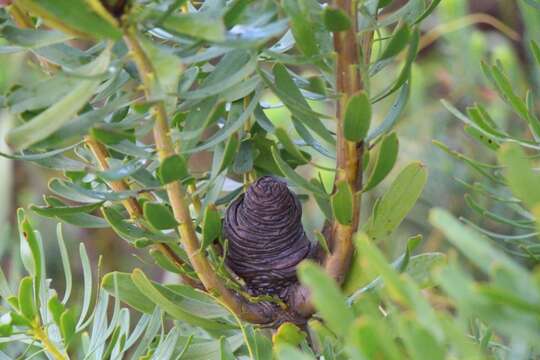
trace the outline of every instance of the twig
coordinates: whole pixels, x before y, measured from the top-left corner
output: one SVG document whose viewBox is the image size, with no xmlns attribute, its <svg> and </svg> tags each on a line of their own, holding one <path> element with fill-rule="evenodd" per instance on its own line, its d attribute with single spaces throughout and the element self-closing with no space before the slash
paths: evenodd
<svg viewBox="0 0 540 360">
<path fill-rule="evenodd" d="M 357 5 L 356 0 L 336 0 L 333 5 L 345 12 L 351 19 L 351 28 L 346 31 L 334 33 L 334 48 L 337 56 L 336 85 L 339 96 L 336 113 L 337 121 L 337 144 L 336 181 L 347 181 L 355 195 L 353 199 L 353 223 L 349 225 L 344 225 L 334 220 L 332 227 L 332 232 L 330 244 L 331 248 L 331 255 L 327 257 L 324 264 L 326 272 L 340 284 L 343 280 L 349 267 L 353 251 L 352 238 L 358 227 L 360 206 L 360 197 L 359 192 L 362 180 L 361 161 L 364 149 L 363 142 L 351 142 L 344 138 L 344 119 L 345 109 L 348 99 L 353 95 L 365 88 L 360 73 L 359 45 L 356 38 L 357 28 L 356 11 Z M 362 36 L 360 41 L 364 61 L 369 62 L 373 32 L 368 32 Z"/>
<path fill-rule="evenodd" d="M 37 340 L 41 343 L 45 351 L 50 355 L 56 360 L 69 360 L 69 356 L 67 354 L 63 354 L 55 345 L 49 338 L 45 331 L 41 328 L 41 324 L 32 328 L 32 333 Z"/>
<path fill-rule="evenodd" d="M 86 137 L 85 142 L 93 154 L 102 170 L 106 170 L 109 169 L 108 159 L 109 155 L 105 147 L 101 143 L 90 137 Z M 138 201 L 134 198 L 130 197 L 130 198 L 123 200 L 122 203 L 132 219 L 139 219 L 143 217 L 143 212 Z M 180 269 L 183 269 L 184 263 L 167 244 L 159 243 L 152 246 L 162 253 Z M 121 180 L 114 181 L 111 181 L 107 184 L 116 192 L 120 192 L 129 190 L 128 184 Z M 180 274 L 184 283 L 197 288 L 201 288 L 201 284 L 185 274 Z"/>
<path fill-rule="evenodd" d="M 176 220 L 179 224 L 178 229 L 181 236 L 180 240 L 190 260 L 192 266 L 198 275 L 208 292 L 214 293 L 236 314 L 244 320 L 254 323 L 266 323 L 271 319 L 254 304 L 250 303 L 245 299 L 229 290 L 217 275 L 203 252 L 199 251 L 200 245 L 194 229 L 188 206 L 188 200 L 180 182 L 176 181 L 166 185 L 167 194 Z M 155 72 L 150 61 L 139 42 L 134 28 L 130 28 L 125 31 L 124 40 L 130 50 L 130 54 L 135 62 L 145 90 L 146 96 L 150 97 L 150 91 L 157 81 Z M 159 157 L 161 161 L 175 154 L 167 118 L 166 110 L 163 101 L 157 101 L 153 107 L 155 119 L 153 134 Z"/>
<path fill-rule="evenodd" d="M 334 185 L 340 181 L 347 181 L 353 191 L 353 223 L 349 225 L 341 224 L 335 220 L 331 223 L 326 223 L 323 231 L 327 237 L 331 253 L 324 260 L 324 266 L 326 273 L 339 283 L 342 282 L 349 268 L 353 252 L 352 238 L 358 227 L 360 212 L 360 192 L 362 185 L 362 160 L 364 149 L 363 141 L 355 142 L 348 141 L 344 136 L 344 118 L 346 105 L 349 98 L 356 93 L 364 89 L 364 84 L 361 77 L 359 51 L 363 56 L 364 63 L 368 64 L 371 52 L 373 32 L 367 32 L 362 35 L 358 43 L 357 38 L 357 0 L 334 0 L 333 7 L 343 10 L 350 18 L 352 26 L 347 30 L 333 33 L 335 54 L 337 58 L 336 79 L 336 87 L 339 97 L 336 110 L 337 126 L 336 132 L 337 142 L 336 176 Z M 304 286 L 298 286 L 295 292 L 292 301 L 294 309 L 305 317 L 310 316 L 314 311 L 309 292 Z"/>
</svg>

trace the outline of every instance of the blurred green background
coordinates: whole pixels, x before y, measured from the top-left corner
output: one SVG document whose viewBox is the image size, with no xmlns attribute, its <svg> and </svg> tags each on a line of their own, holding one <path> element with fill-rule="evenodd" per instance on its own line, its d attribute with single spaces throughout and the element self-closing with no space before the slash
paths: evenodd
<svg viewBox="0 0 540 360">
<path fill-rule="evenodd" d="M 506 127 L 519 126 L 510 111 L 488 86 L 481 70 L 481 59 L 489 62 L 500 61 L 521 94 L 527 87 L 540 91 L 540 74 L 532 72 L 526 43 L 533 37 L 540 42 L 540 18 L 519 2 L 512 0 L 443 0 L 433 15 L 422 26 L 421 50 L 413 69 L 410 100 L 397 128 L 400 140 L 399 163 L 384 184 L 363 199 L 363 216 L 367 216 L 375 200 L 405 164 L 415 160 L 421 161 L 427 166 L 430 176 L 421 200 L 390 242 L 381 245 L 390 259 L 402 252 L 406 238 L 419 233 L 424 236 L 424 251 L 445 250 L 444 238 L 429 226 L 427 219 L 428 209 L 437 206 L 445 207 L 457 216 L 469 219 L 487 228 L 511 234 L 512 229 L 488 221 L 469 209 L 462 198 L 466 189 L 456 178 L 472 183 L 477 175 L 462 163 L 454 159 L 432 144 L 432 140 L 442 141 L 451 148 L 486 162 L 494 162 L 494 155 L 466 135 L 461 124 L 441 103 L 441 98 L 461 109 L 476 102 L 484 104 L 497 122 Z M 11 251 L 17 251 L 18 243 L 13 227 L 17 207 L 41 202 L 41 195 L 47 192 L 47 180 L 55 174 L 32 165 L 0 158 L 0 237 L 0 253 L 4 264 L 13 269 L 10 276 L 17 276 L 17 264 L 12 264 Z M 103 254 L 101 273 L 113 270 L 128 270 L 135 266 L 145 266 L 144 255 L 129 247 L 111 231 L 80 229 L 65 225 L 64 229 L 69 249 L 75 253 L 79 242 L 84 241 L 96 262 L 99 254 Z M 37 80 L 40 73 L 33 63 L 21 55 L 0 55 L 0 94 L 19 84 Z M 35 216 L 33 221 L 43 234 L 49 257 L 50 274 L 61 273 L 61 263 L 53 260 L 57 255 L 54 222 Z M 313 204 L 304 205 L 304 222 L 307 229 L 321 228 L 322 218 Z M 380 89 L 399 73 L 399 68 L 388 67 L 372 80 L 371 89 Z M 374 111 L 375 121 L 381 121 L 394 100 L 388 99 L 376 105 Z M 274 122 L 286 127 L 288 116 L 285 110 L 276 109 L 269 114 Z M 0 139 L 10 125 L 10 120 L 5 111 L 0 110 Z M 302 171 L 319 171 L 329 185 L 332 180 L 333 173 L 315 169 L 306 169 Z M 333 165 L 320 159 L 314 160 L 321 165 Z M 0 152 L 9 150 L 0 142 Z M 393 6 L 399 7 L 401 1 L 395 0 Z"/>
</svg>

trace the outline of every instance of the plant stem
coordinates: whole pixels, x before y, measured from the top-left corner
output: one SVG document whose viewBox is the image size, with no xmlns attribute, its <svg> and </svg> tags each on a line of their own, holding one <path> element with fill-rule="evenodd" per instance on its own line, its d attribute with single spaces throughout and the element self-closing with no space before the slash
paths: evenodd
<svg viewBox="0 0 540 360">
<path fill-rule="evenodd" d="M 93 138 L 89 136 L 84 140 L 96 159 L 102 171 L 109 169 L 108 159 L 109 155 L 105 147 Z M 128 212 L 132 219 L 140 218 L 142 215 L 142 210 L 139 204 L 135 198 L 131 197 L 130 198 L 123 200 L 122 203 Z M 129 190 L 129 188 L 125 182 L 121 180 L 111 181 L 110 180 L 109 185 L 115 192 L 120 192 Z"/>
<path fill-rule="evenodd" d="M 108 159 L 109 155 L 106 148 L 100 143 L 91 137 L 89 136 L 84 140 L 96 159 L 102 171 L 109 169 Z M 122 201 L 122 203 L 132 219 L 139 219 L 143 217 L 143 212 L 137 200 L 131 197 Z M 171 262 L 175 264 L 178 269 L 183 269 L 184 263 L 168 245 L 160 243 L 153 246 L 166 256 Z M 107 184 L 116 192 L 120 192 L 129 190 L 129 186 L 122 180 L 115 181 L 111 181 Z M 190 277 L 183 274 L 180 274 L 184 283 L 188 284 L 193 287 L 200 288 L 201 284 L 194 280 Z"/>
<path fill-rule="evenodd" d="M 45 331 L 40 326 L 36 326 L 31 330 L 34 336 L 42 345 L 46 352 L 50 354 L 55 360 L 69 360 L 69 356 L 67 354 L 63 354 L 51 341 L 48 337 Z"/>
<path fill-rule="evenodd" d="M 254 323 L 265 323 L 270 320 L 258 307 L 228 289 L 217 275 L 203 252 L 199 251 L 200 245 L 194 229 L 186 195 L 179 181 L 175 181 L 166 185 L 166 189 L 175 218 L 179 225 L 180 240 L 189 258 L 192 265 L 208 292 L 214 293 L 237 315 L 246 321 Z M 135 29 L 130 28 L 125 31 L 124 38 L 136 65 L 148 99 L 151 90 L 157 81 L 155 72 L 149 59 L 138 41 Z M 167 118 L 166 110 L 163 101 L 157 101 L 153 107 L 155 119 L 153 134 L 160 161 L 165 159 L 175 154 Z"/>
<path fill-rule="evenodd" d="M 360 75 L 359 46 L 356 35 L 357 31 L 357 4 L 355 0 L 336 0 L 333 6 L 345 12 L 351 19 L 351 28 L 346 31 L 334 33 L 334 48 L 337 55 L 336 82 L 336 87 L 340 96 L 338 101 L 336 114 L 337 120 L 337 148 L 336 181 L 347 181 L 353 190 L 353 194 L 357 194 L 361 188 L 362 177 L 361 166 L 361 161 L 364 149 L 363 141 L 353 142 L 346 140 L 344 136 L 344 119 L 345 109 L 348 99 L 357 92 L 363 90 L 364 85 Z M 344 225 L 334 221 L 332 225 L 331 246 L 331 255 L 326 258 L 325 265 L 326 272 L 340 284 L 343 280 L 349 267 L 353 251 L 352 237 L 358 227 L 360 207 L 360 195 L 353 196 L 353 223 L 349 225 Z M 362 51 L 365 61 L 369 61 L 372 33 L 361 39 Z"/>
</svg>

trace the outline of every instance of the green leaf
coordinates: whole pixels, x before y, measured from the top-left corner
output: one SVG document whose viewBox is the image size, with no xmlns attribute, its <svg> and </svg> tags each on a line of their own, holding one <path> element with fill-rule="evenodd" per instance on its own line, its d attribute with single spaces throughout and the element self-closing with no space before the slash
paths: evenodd
<svg viewBox="0 0 540 360">
<path fill-rule="evenodd" d="M 191 153 L 198 152 L 209 149 L 222 142 L 226 140 L 241 128 L 251 116 L 257 105 L 262 94 L 261 92 L 256 92 L 252 97 L 251 101 L 247 106 L 236 119 L 228 119 L 224 126 L 212 136 L 200 144 L 193 148 L 187 149 L 183 149 L 183 153 Z"/>
<path fill-rule="evenodd" d="M 278 347 L 283 344 L 288 344 L 292 346 L 297 346 L 306 340 L 307 335 L 299 327 L 292 323 L 286 322 L 280 326 L 272 337 L 273 344 Z"/>
<path fill-rule="evenodd" d="M 216 207 L 212 204 L 209 204 L 205 209 L 203 221 L 202 230 L 203 239 L 201 245 L 201 250 L 205 250 L 207 246 L 208 246 L 221 235 L 221 219 L 220 214 Z"/>
<path fill-rule="evenodd" d="M 372 241 L 377 242 L 387 239 L 395 230 L 403 220 L 414 205 L 418 199 L 427 181 L 427 171 L 422 163 L 415 162 L 410 164 L 404 169 L 400 173 L 387 191 L 378 202 L 374 208 L 372 213 L 365 226 L 365 230 L 367 234 Z"/>
<path fill-rule="evenodd" d="M 45 200 L 48 204 L 48 206 L 42 206 L 30 205 L 30 209 L 36 213 L 41 216 L 48 217 L 52 217 L 64 215 L 69 215 L 81 213 L 89 213 L 94 211 L 100 208 L 103 204 L 103 202 L 99 202 L 91 204 L 87 204 L 74 206 L 68 206 L 64 204 L 57 199 L 52 197 L 45 196 Z M 63 205 L 57 206 L 50 204 L 57 201 Z"/>
<path fill-rule="evenodd" d="M 160 166 L 157 171 L 157 175 L 160 180 L 161 184 L 167 184 L 176 181 L 184 179 L 189 176 L 189 172 L 187 166 L 186 160 L 182 156 L 178 155 L 173 155 L 163 160 Z"/>
<path fill-rule="evenodd" d="M 79 210 L 85 210 L 92 207 L 84 205 L 69 208 L 61 201 L 55 198 L 49 197 L 47 199 L 48 205 L 53 207 L 47 208 L 38 208 L 32 205 L 31 209 L 39 215 L 58 219 L 66 223 L 74 225 L 83 228 L 105 228 L 109 227 L 108 223 L 100 217 L 89 214 L 83 211 L 76 211 Z M 60 210 L 58 213 L 53 215 L 56 209 Z M 101 207 L 102 203 L 98 206 Z"/>
<path fill-rule="evenodd" d="M 131 243 L 137 247 L 143 247 L 148 246 L 153 243 L 168 242 L 173 242 L 177 241 L 177 237 L 167 235 L 160 232 L 151 232 L 135 225 L 131 221 L 125 220 L 119 212 L 112 208 L 103 208 L 102 210 L 104 217 L 118 235 L 123 239 Z"/>
<path fill-rule="evenodd" d="M 36 281 L 36 288 L 39 288 L 39 279 L 41 278 L 43 270 L 43 258 L 38 238 L 33 227 L 30 223 L 23 209 L 19 209 L 17 212 L 17 216 L 19 227 L 21 256 L 24 266 L 30 276 L 31 275 Z"/>
<path fill-rule="evenodd" d="M 354 319 L 354 315 L 351 308 L 346 305 L 345 297 L 341 292 L 339 288 L 333 280 L 319 267 L 314 263 L 310 261 L 304 261 L 299 265 L 298 272 L 299 279 L 302 283 L 310 288 L 311 292 L 312 300 L 317 310 L 328 325 L 330 329 L 340 336 L 346 336 Z"/>
<path fill-rule="evenodd" d="M 405 48 L 408 43 L 410 36 L 410 30 L 408 25 L 404 24 L 403 26 L 396 30 L 391 39 L 388 45 L 383 52 L 379 61 L 393 57 L 397 55 Z"/>
<path fill-rule="evenodd" d="M 237 135 L 231 135 L 225 145 L 220 163 L 218 169 L 218 173 L 220 173 L 231 165 L 238 151 L 239 145 L 239 140 Z"/>
<path fill-rule="evenodd" d="M 488 240 L 475 231 L 461 223 L 445 210 L 436 208 L 431 211 L 429 217 L 430 222 L 437 228 L 441 230 L 450 242 L 460 250 L 471 262 L 475 264 L 484 272 L 489 275 L 493 270 L 493 264 L 497 264 L 500 267 L 507 269 L 513 273 L 515 279 L 521 278 L 523 280 L 530 278 L 526 270 L 513 261 L 503 253 L 497 250 L 489 244 Z"/>
<path fill-rule="evenodd" d="M 318 232 L 315 232 L 315 236 L 317 240 L 317 242 L 322 248 L 325 252 L 326 254 L 330 254 L 330 250 L 326 239 L 324 235 L 320 232 L 316 231 Z"/>
<path fill-rule="evenodd" d="M 110 48 L 106 48 L 95 60 L 76 71 L 91 77 L 89 78 L 81 78 L 78 83 L 70 92 L 57 102 L 41 113 L 27 122 L 9 131 L 6 137 L 6 142 L 12 147 L 17 150 L 25 149 L 52 134 L 75 116 L 93 96 L 101 81 L 101 77 L 92 77 L 105 72 L 109 65 L 110 59 Z"/>
<path fill-rule="evenodd" d="M 296 146 L 292 140 L 289 136 L 286 129 L 282 127 L 277 127 L 275 130 L 275 134 L 279 141 L 287 152 L 291 155 L 297 160 L 299 164 L 306 164 L 308 161 L 305 156 Z"/>
<path fill-rule="evenodd" d="M 76 321 L 73 309 L 66 309 L 62 314 L 60 318 L 60 328 L 65 344 L 68 345 L 71 341 L 76 331 Z"/>
<path fill-rule="evenodd" d="M 351 20 L 347 14 L 341 9 L 328 6 L 326 6 L 323 12 L 324 23 L 327 29 L 332 32 L 336 32 L 345 31 L 350 28 L 352 24 Z"/>
<path fill-rule="evenodd" d="M 405 61 L 405 62 L 399 75 L 395 82 L 389 86 L 373 99 L 371 101 L 372 104 L 377 102 L 385 98 L 399 89 L 410 77 L 411 68 L 417 54 L 419 44 L 420 36 L 419 30 L 417 28 L 412 32 L 409 43 L 409 47 Z"/>
<path fill-rule="evenodd" d="M 21 312 L 21 314 L 29 320 L 33 320 L 36 316 L 36 311 L 34 303 L 33 280 L 31 276 L 27 276 L 20 281 L 18 295 L 19 308 Z"/>
<path fill-rule="evenodd" d="M 135 137 L 133 132 L 118 130 L 109 128 L 95 127 L 90 130 L 90 135 L 96 140 L 104 144 L 109 145 L 117 144 L 127 140 L 134 143 Z"/>
<path fill-rule="evenodd" d="M 216 321 L 207 319 L 195 315 L 190 311 L 184 308 L 179 304 L 174 302 L 163 294 L 164 293 L 154 285 L 152 283 L 141 270 L 136 269 L 131 273 L 131 278 L 136 287 L 151 301 L 157 305 L 175 319 L 185 321 L 190 324 L 195 326 L 199 326 L 204 329 L 211 330 L 219 330 L 235 328 L 235 325 L 223 323 Z"/>
<path fill-rule="evenodd" d="M 195 13 L 187 13 L 183 14 L 173 13 L 167 15 L 161 25 L 166 29 L 183 35 L 188 35 L 198 39 L 217 42 L 225 40 L 225 27 L 221 18 L 219 18 L 200 12 Z M 163 19 L 163 14 L 155 12 L 155 17 Z"/>
<path fill-rule="evenodd" d="M 336 192 L 331 198 L 331 202 L 333 214 L 335 218 L 340 224 L 345 225 L 351 225 L 353 221 L 353 202 L 354 202 L 352 190 L 350 186 L 347 181 L 343 180 L 337 183 L 337 187 Z"/>
<path fill-rule="evenodd" d="M 235 86 L 244 81 L 255 72 L 257 63 L 257 58 L 252 52 L 239 49 L 227 53 L 208 77 L 204 80 L 200 86 L 195 89 L 189 89 L 184 93 L 179 94 L 186 99 L 202 99 L 217 95 L 223 96 L 223 93 Z"/>
<path fill-rule="evenodd" d="M 225 337 L 223 336 L 219 338 L 220 342 L 220 360 L 235 360 L 236 358 Z"/>
<path fill-rule="evenodd" d="M 280 157 L 279 153 L 275 147 L 272 147 L 272 153 L 274 160 L 287 179 L 288 179 L 297 186 L 303 188 L 316 194 L 321 197 L 326 198 L 327 194 L 319 187 L 310 182 L 303 177 L 298 174 Z"/>
<path fill-rule="evenodd" d="M 174 229 L 178 224 L 171 210 L 167 205 L 159 203 L 149 202 L 144 202 L 143 213 L 146 220 L 155 228 L 159 230 Z"/>
<path fill-rule="evenodd" d="M 392 130 L 392 129 L 400 118 L 402 114 L 408 99 L 409 95 L 409 81 L 402 83 L 401 89 L 394 102 L 391 106 L 389 111 L 379 126 L 371 130 L 368 134 L 366 138 L 366 143 L 372 143 L 370 142 L 378 137 L 378 136 L 383 135 Z"/>
<path fill-rule="evenodd" d="M 93 9 L 90 1 L 80 0 L 59 1 L 57 0 L 17 0 L 17 5 L 33 14 L 43 18 L 47 24 L 54 28 L 57 28 L 65 32 L 84 37 L 103 39 L 117 39 L 121 37 L 122 33 L 119 28 L 112 24 L 106 19 L 97 14 Z"/>
<path fill-rule="evenodd" d="M 303 54 L 310 57 L 319 54 L 319 45 L 314 33 L 310 12 L 310 2 L 305 0 L 283 0 L 282 5 L 283 9 L 288 17 L 289 17 L 291 30 L 295 40 L 296 40 L 296 45 Z"/>
<path fill-rule="evenodd" d="M 71 293 L 72 287 L 72 275 L 69 258 L 62 231 L 62 224 L 58 222 L 56 230 L 58 245 L 60 251 L 62 263 L 65 280 L 65 287 L 64 296 L 62 302 L 64 305 L 68 301 Z"/>
<path fill-rule="evenodd" d="M 62 313 L 65 311 L 65 306 L 59 301 L 58 296 L 55 294 L 49 299 L 48 304 L 48 308 L 53 318 L 53 319 L 58 326 L 60 326 L 61 317 Z"/>
<path fill-rule="evenodd" d="M 464 131 L 471 137 L 492 150 L 498 150 L 500 146 L 499 141 L 493 137 L 490 136 L 485 134 L 484 132 L 480 130 L 475 127 L 469 126 L 465 125 L 467 126 L 464 126 Z"/>
<path fill-rule="evenodd" d="M 314 360 L 315 358 L 301 351 L 297 348 L 293 346 L 287 344 L 283 344 L 276 348 L 277 354 L 277 359 L 280 360 Z"/>
<path fill-rule="evenodd" d="M 540 48 L 537 43 L 533 40 L 531 40 L 531 50 L 538 65 L 540 66 Z"/>
<path fill-rule="evenodd" d="M 150 314 L 154 311 L 155 306 L 139 289 L 133 282 L 129 273 L 123 273 L 114 271 L 116 272 L 107 273 L 103 278 L 100 286 L 113 296 L 118 296 L 120 300 L 137 310 L 143 313 Z"/>
<path fill-rule="evenodd" d="M 540 176 L 533 171 L 533 164 L 528 160 L 526 155 L 519 145 L 515 144 L 504 144 L 501 148 L 498 154 L 499 161 L 505 168 L 503 171 L 508 184 L 514 195 L 524 202 L 531 210 L 540 204 L 540 190 L 537 185 L 540 183 Z"/>
<path fill-rule="evenodd" d="M 59 31 L 54 30 L 32 29 L 24 29 L 8 25 L 0 29 L 0 32 L 5 39 L 11 44 L 20 46 L 29 49 L 35 49 L 56 44 L 65 42 L 73 38 L 71 36 Z"/>
<path fill-rule="evenodd" d="M 232 170 L 233 171 L 238 174 L 242 174 L 247 173 L 253 170 L 254 156 L 254 150 L 253 141 L 249 139 L 241 141 L 240 146 L 233 163 Z"/>
<path fill-rule="evenodd" d="M 335 144 L 335 140 L 320 119 L 321 115 L 313 111 L 293 80 L 287 69 L 284 65 L 277 63 L 273 69 L 273 73 L 275 80 L 275 85 L 263 71 L 258 72 L 267 86 L 269 86 L 278 98 L 284 103 L 294 116 L 319 136 L 330 144 Z"/>
<path fill-rule="evenodd" d="M 366 192 L 376 187 L 379 183 L 383 181 L 393 168 L 396 162 L 399 148 L 399 140 L 395 132 L 393 132 L 383 138 L 374 167 L 362 191 Z"/>
<path fill-rule="evenodd" d="M 348 141 L 359 142 L 365 138 L 369 130 L 372 114 L 370 100 L 365 92 L 359 92 L 350 97 L 347 102 L 344 118 L 344 136 Z"/>
</svg>

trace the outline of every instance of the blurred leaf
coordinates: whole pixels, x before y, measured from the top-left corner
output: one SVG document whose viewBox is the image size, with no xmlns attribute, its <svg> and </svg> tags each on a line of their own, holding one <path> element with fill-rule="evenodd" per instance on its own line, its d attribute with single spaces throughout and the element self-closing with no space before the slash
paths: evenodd
<svg viewBox="0 0 540 360">
<path fill-rule="evenodd" d="M 40 293 L 37 290 L 39 287 L 39 280 L 42 275 L 43 266 L 41 248 L 40 244 L 33 227 L 30 223 L 23 209 L 18 209 L 17 213 L 17 217 L 19 229 L 21 258 L 24 266 L 29 275 L 30 275 L 36 280 L 35 285 L 36 283 L 36 293 Z"/>
<path fill-rule="evenodd" d="M 517 144 L 504 144 L 498 154 L 499 162 L 505 167 L 504 174 L 509 186 L 513 193 L 527 205 L 531 209 L 540 204 L 540 191 L 537 186 L 540 180 L 540 176 L 532 171 L 533 166 L 527 158 L 526 154 L 522 150 Z"/>
<path fill-rule="evenodd" d="M 76 320 L 72 309 L 66 309 L 62 314 L 60 318 L 60 328 L 64 341 L 66 345 L 70 343 L 76 331 Z"/>
<path fill-rule="evenodd" d="M 375 164 L 366 184 L 362 190 L 364 193 L 376 187 L 381 181 L 383 181 L 393 168 L 396 162 L 399 148 L 399 141 L 395 131 L 383 137 Z"/>
<path fill-rule="evenodd" d="M 374 97 L 371 101 L 372 104 L 377 102 L 385 98 L 393 93 L 399 89 L 410 77 L 410 73 L 412 64 L 416 57 L 418 49 L 420 35 L 418 29 L 416 29 L 412 32 L 409 43 L 409 47 L 406 59 L 401 71 L 398 77 L 394 83 L 389 86 L 378 95 Z"/>
<path fill-rule="evenodd" d="M 434 11 L 441 1 L 442 0 L 432 0 L 430 4 L 425 10 L 414 22 L 415 25 L 421 22 L 426 18 Z"/>
<path fill-rule="evenodd" d="M 474 139 L 489 148 L 496 151 L 500 147 L 499 143 L 495 138 L 488 136 L 484 135 L 484 133 L 476 128 L 474 127 L 469 126 L 465 126 L 464 129 L 465 132 Z"/>
<path fill-rule="evenodd" d="M 272 337 L 272 341 L 275 346 L 279 346 L 283 344 L 288 344 L 292 346 L 297 346 L 301 344 L 305 340 L 307 335 L 299 328 L 295 324 L 287 322 L 279 326 L 279 327 Z"/>
<path fill-rule="evenodd" d="M 283 344 L 276 348 L 277 355 L 277 359 L 280 360 L 313 360 L 314 358 L 296 348 L 296 347 L 290 345 L 284 344 Z"/>
<path fill-rule="evenodd" d="M 204 80 L 200 86 L 195 89 L 188 89 L 185 93 L 179 94 L 186 99 L 202 99 L 210 97 L 214 95 L 221 95 L 229 89 L 243 81 L 256 71 L 257 58 L 249 51 L 239 49 L 228 52 L 219 63 L 212 73 Z"/>
<path fill-rule="evenodd" d="M 315 56 L 320 52 L 318 43 L 313 30 L 312 17 L 311 19 L 310 10 L 312 4 L 310 0 L 301 0 L 297 1 L 293 0 L 284 0 L 282 3 L 283 9 L 289 18 L 290 20 L 290 27 L 296 41 L 296 45 L 301 52 L 307 56 Z"/>
<path fill-rule="evenodd" d="M 133 142 L 135 139 L 135 135 L 131 132 L 113 129 L 99 127 L 95 127 L 90 130 L 90 135 L 96 140 L 106 145 L 117 144 L 123 141 L 128 141 Z"/>
<path fill-rule="evenodd" d="M 231 135 L 227 141 L 224 148 L 222 157 L 219 165 L 218 172 L 219 173 L 229 167 L 234 159 L 234 156 L 238 153 L 239 145 L 239 141 L 237 135 Z"/>
<path fill-rule="evenodd" d="M 348 30 L 351 26 L 351 20 L 345 12 L 341 9 L 328 6 L 324 8 L 323 13 L 324 23 L 327 29 L 332 32 L 337 32 L 344 31 Z"/>
<path fill-rule="evenodd" d="M 404 23 L 404 25 L 397 29 L 395 31 L 390 41 L 387 46 L 384 50 L 379 60 L 379 61 L 393 57 L 397 55 L 405 48 L 408 43 L 410 35 L 410 30 L 408 25 Z"/>
<path fill-rule="evenodd" d="M 354 319 L 354 315 L 352 311 L 346 304 L 345 298 L 336 284 L 324 271 L 314 263 L 309 261 L 304 261 L 299 266 L 298 271 L 298 275 L 302 283 L 310 288 L 313 303 L 320 314 L 331 329 L 339 336 L 345 336 L 348 332 L 351 325 Z"/>
<path fill-rule="evenodd" d="M 203 239 L 201 243 L 201 250 L 205 250 L 210 244 L 220 236 L 221 232 L 221 219 L 220 214 L 215 205 L 210 204 L 206 208 L 204 214 L 202 229 L 202 235 Z"/>
<path fill-rule="evenodd" d="M 155 228 L 159 230 L 173 229 L 177 227 L 178 224 L 171 210 L 167 205 L 159 203 L 149 202 L 145 202 L 143 208 L 143 213 L 146 220 Z"/>
<path fill-rule="evenodd" d="M 368 132 L 371 120 L 371 105 L 368 97 L 365 92 L 361 92 L 355 94 L 348 99 L 344 117 L 343 133 L 345 138 L 350 141 L 359 142 L 364 139 Z"/>
<path fill-rule="evenodd" d="M 537 43 L 533 40 L 531 42 L 531 50 L 533 54 L 535 59 L 539 66 L 540 66 L 540 48 Z M 540 7 L 540 2 L 539 5 Z"/>
<path fill-rule="evenodd" d="M 492 271 L 492 267 L 495 263 L 502 267 L 506 268 L 514 274 L 516 279 L 520 278 L 524 280 L 528 278 L 527 271 L 515 263 L 505 255 L 492 247 L 487 240 L 471 229 L 466 227 L 445 210 L 435 208 L 431 210 L 429 218 L 431 223 L 443 232 L 451 243 L 461 250 L 464 255 L 484 272 L 488 274 Z"/>
<path fill-rule="evenodd" d="M 101 78 L 81 78 L 76 86 L 66 95 L 52 106 L 24 124 L 10 130 L 7 135 L 6 140 L 14 149 L 19 150 L 24 149 L 52 134 L 72 118 L 87 102 L 93 95 L 101 81 Z M 106 49 L 95 60 L 77 70 L 86 75 L 93 76 L 101 74 L 107 69 L 110 59 L 110 49 Z"/>
<path fill-rule="evenodd" d="M 1 28 L 0 33 L 4 39 L 5 39 L 11 44 L 30 49 L 34 49 L 64 42 L 69 40 L 73 37 L 60 31 L 53 30 L 33 29 L 24 29 L 8 25 Z"/>
<path fill-rule="evenodd" d="M 163 184 L 167 184 L 175 181 L 182 180 L 189 176 L 189 172 L 187 168 L 187 164 L 185 159 L 180 155 L 172 155 L 163 160 L 160 165 L 157 171 L 157 175 L 162 185 Z"/>
<path fill-rule="evenodd" d="M 379 200 L 375 206 L 372 213 L 365 226 L 365 231 L 371 240 L 375 242 L 379 242 L 388 238 L 392 234 L 415 204 L 419 197 L 427 181 L 427 171 L 423 164 L 416 162 L 410 164 L 404 169 L 400 173 L 386 192 Z"/>
<path fill-rule="evenodd" d="M 144 168 L 147 163 L 146 159 L 134 159 L 113 167 L 108 170 L 96 172 L 99 177 L 107 181 L 114 181 L 121 180 L 132 175 L 137 172 L 141 169 Z"/>
<path fill-rule="evenodd" d="M 364 313 L 362 317 L 356 320 L 353 325 L 352 330 L 347 338 L 347 352 L 351 354 L 351 357 L 355 357 L 369 359 L 401 359 L 403 356 L 403 352 L 398 350 L 392 338 L 391 330 L 384 319 L 370 314 L 370 316 Z"/>
<path fill-rule="evenodd" d="M 49 206 L 42 206 L 30 205 L 30 209 L 35 212 L 39 215 L 47 217 L 54 217 L 60 215 L 70 215 L 80 213 L 89 213 L 94 211 L 100 208 L 103 204 L 103 202 L 92 203 L 83 205 L 71 206 L 64 205 L 56 206 L 50 203 L 54 200 L 58 201 L 57 199 L 50 197 L 45 196 L 45 199 Z"/>
<path fill-rule="evenodd" d="M 254 150 L 253 141 L 249 139 L 241 141 L 239 148 L 233 163 L 232 169 L 235 173 L 240 174 L 248 173 L 253 170 L 254 156 Z"/>
<path fill-rule="evenodd" d="M 291 155 L 297 160 L 299 164 L 306 164 L 308 161 L 305 156 L 296 146 L 290 137 L 285 129 L 281 127 L 277 127 L 275 130 L 275 134 L 278 139 L 286 151 Z"/>
<path fill-rule="evenodd" d="M 161 24 L 165 29 L 181 35 L 187 35 L 199 39 L 217 42 L 225 40 L 225 27 L 221 19 L 206 13 L 199 12 L 197 13 L 182 13 L 184 14 L 175 13 L 167 14 Z M 151 16 L 157 19 L 163 19 L 163 14 L 154 10 Z"/>
<path fill-rule="evenodd" d="M 54 0 L 17 0 L 17 5 L 26 10 L 42 18 L 52 27 L 77 36 L 102 39 L 105 38 L 118 39 L 121 35 L 120 29 L 96 13 L 91 5 L 89 1 L 81 0 L 60 1 Z"/>
<path fill-rule="evenodd" d="M 28 319 L 32 321 L 37 315 L 34 303 L 33 280 L 31 276 L 27 276 L 22 279 L 19 284 L 18 298 L 19 306 L 22 315 Z"/>
<path fill-rule="evenodd" d="M 61 223 L 57 223 L 56 232 L 57 237 L 58 245 L 60 251 L 62 263 L 65 280 L 65 287 L 64 296 L 61 303 L 65 304 L 68 301 L 71 293 L 72 287 L 72 274 L 71 270 L 70 263 L 62 231 L 62 227 Z"/>
<path fill-rule="evenodd" d="M 58 326 L 60 326 L 60 318 L 62 314 L 65 310 L 65 306 L 60 302 L 56 294 L 54 294 L 49 300 L 47 306 L 53 318 L 53 319 Z"/>
<path fill-rule="evenodd" d="M 366 143 L 369 143 L 379 136 L 391 131 L 399 119 L 404 109 L 408 99 L 409 95 L 409 83 L 407 80 L 401 87 L 401 89 L 390 109 L 388 113 L 378 127 L 371 129 L 366 138 Z"/>
<path fill-rule="evenodd" d="M 340 224 L 345 225 L 351 225 L 353 221 L 353 204 L 354 202 L 352 190 L 348 182 L 344 180 L 338 182 L 336 186 L 336 190 L 335 194 L 331 198 L 331 202 L 332 206 L 333 214 L 335 218 Z"/>
</svg>

